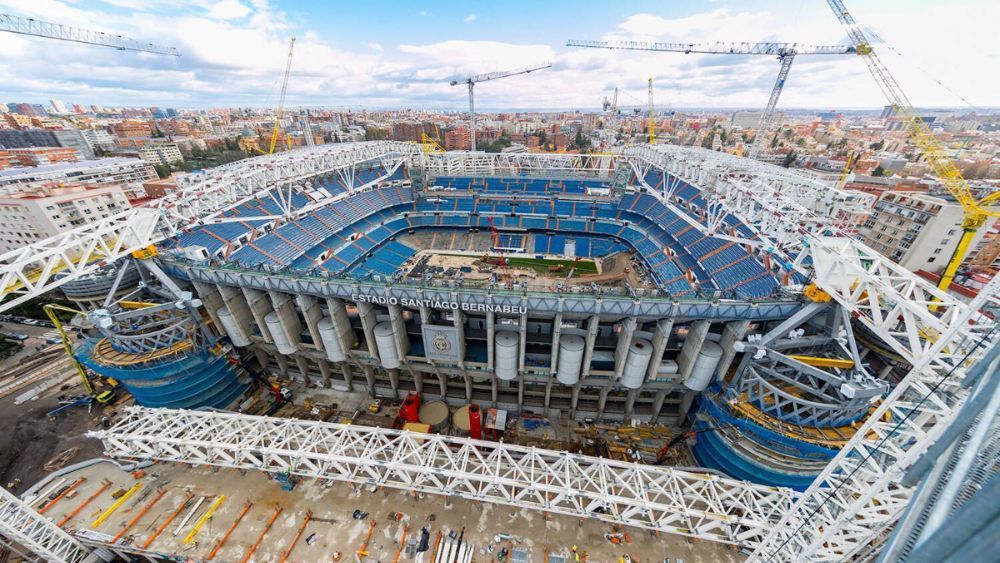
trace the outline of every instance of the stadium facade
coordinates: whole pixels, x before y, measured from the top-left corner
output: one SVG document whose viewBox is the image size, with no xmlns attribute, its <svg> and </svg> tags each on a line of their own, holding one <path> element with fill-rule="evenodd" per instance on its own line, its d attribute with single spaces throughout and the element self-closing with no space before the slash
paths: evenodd
<svg viewBox="0 0 1000 563">
<path fill-rule="evenodd" d="M 137 324 L 102 321 L 100 313 L 91 315 L 104 338 L 81 349 L 86 364 L 99 373 L 122 379 L 123 363 L 148 375 L 125 381 L 140 404 L 194 408 L 234 401 L 249 382 L 276 376 L 304 388 L 329 388 L 400 399 L 411 390 L 456 406 L 470 403 L 582 419 L 692 424 L 700 434 L 694 452 L 700 464 L 752 481 L 800 488 L 808 485 L 887 390 L 893 361 L 858 344 L 850 319 L 793 267 L 796 257 L 718 203 L 734 185 L 696 165 L 699 149 L 645 146 L 610 155 L 489 155 L 481 153 L 425 153 L 403 144 L 382 144 L 388 149 L 344 167 L 306 172 L 239 201 L 161 244 L 155 266 L 199 314 L 156 311 Z M 802 204 L 832 221 L 859 206 L 853 196 L 784 172 L 788 186 L 801 188 Z M 146 347 L 141 353 L 129 348 L 139 331 Z M 234 164 L 219 174 L 247 174 Z M 177 377 L 176 364 L 185 366 L 186 377 Z"/>
</svg>

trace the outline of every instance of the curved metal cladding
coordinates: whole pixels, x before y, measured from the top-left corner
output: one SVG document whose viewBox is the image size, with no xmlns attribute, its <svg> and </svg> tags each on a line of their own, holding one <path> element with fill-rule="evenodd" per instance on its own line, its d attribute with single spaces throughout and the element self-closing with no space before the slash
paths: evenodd
<svg viewBox="0 0 1000 563">
<path fill-rule="evenodd" d="M 717 401 L 718 396 L 707 393 L 700 396 L 693 429 L 699 432 L 692 451 L 699 465 L 719 470 L 735 478 L 772 486 L 787 487 L 801 492 L 807 488 L 836 454 L 839 449 L 797 439 L 766 427 L 754 421 L 736 415 Z"/>
<path fill-rule="evenodd" d="M 225 408 L 232 404 L 246 389 L 246 384 L 241 382 L 233 365 L 224 357 L 215 355 L 205 350 L 196 350 L 156 360 L 128 365 L 112 365 L 101 361 L 96 357 L 94 350 L 100 339 L 89 339 L 77 349 L 77 358 L 89 368 L 102 376 L 116 379 L 134 396 L 137 403 L 142 406 L 192 409 L 204 407 Z"/>
</svg>

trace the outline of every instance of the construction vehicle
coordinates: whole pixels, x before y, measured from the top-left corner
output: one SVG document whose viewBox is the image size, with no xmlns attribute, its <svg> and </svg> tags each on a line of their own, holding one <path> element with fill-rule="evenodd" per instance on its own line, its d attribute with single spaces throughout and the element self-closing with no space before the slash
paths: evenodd
<svg viewBox="0 0 1000 563">
<path fill-rule="evenodd" d="M 98 404 L 105 405 L 109 404 L 115 400 L 117 393 L 114 389 L 106 390 L 97 395 L 95 399 Z"/>
<path fill-rule="evenodd" d="M 280 122 L 283 116 L 284 106 L 289 78 L 295 41 L 293 36 L 290 42 L 278 104 L 275 116 L 275 120 L 270 139 L 268 154 L 274 153 L 280 130 Z M 286 134 L 286 143 L 291 143 L 288 139 Z"/>
<path fill-rule="evenodd" d="M 272 393 L 273 399 L 272 404 L 264 414 L 266 416 L 270 416 L 277 412 L 280 408 L 291 401 L 293 396 L 292 392 L 289 388 L 279 385 L 276 383 L 270 383 L 268 386 L 268 390 Z"/>
<path fill-rule="evenodd" d="M 938 283 L 940 289 L 947 291 L 966 256 L 978 230 L 984 226 L 988 219 L 1000 217 L 1000 209 L 990 209 L 1000 203 L 1000 190 L 977 200 L 966 181 L 948 155 L 947 151 L 935 137 L 927 124 L 920 116 L 889 70 L 880 60 L 865 33 L 840 0 L 826 0 L 840 22 L 847 28 L 848 36 L 856 52 L 865 62 L 870 72 L 889 102 L 895 115 L 903 122 L 913 142 L 918 148 L 938 179 L 964 209 L 963 233 Z"/>
<path fill-rule="evenodd" d="M 526 74 L 539 70 L 550 68 L 552 64 L 545 64 L 506 71 L 487 73 L 470 76 L 462 80 L 454 80 L 449 83 L 453 86 L 463 83 L 468 85 L 469 99 L 470 127 L 470 143 L 472 151 L 476 151 L 475 113 L 474 106 L 474 87 L 476 83 L 499 79 L 517 75 Z"/>
<path fill-rule="evenodd" d="M 378 414 L 382 410 L 383 403 L 382 399 L 375 399 L 369 403 L 368 407 L 368 411 L 373 414 Z"/>
</svg>

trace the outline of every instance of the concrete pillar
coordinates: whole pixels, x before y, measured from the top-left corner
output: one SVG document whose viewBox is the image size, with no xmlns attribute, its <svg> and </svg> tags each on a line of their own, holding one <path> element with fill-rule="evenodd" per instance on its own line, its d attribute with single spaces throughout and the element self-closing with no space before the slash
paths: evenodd
<svg viewBox="0 0 1000 563">
<path fill-rule="evenodd" d="M 217 315 L 217 310 L 225 306 L 225 305 L 215 285 L 192 280 L 192 283 L 199 297 L 204 303 L 204 309 L 210 318 L 215 329 L 215 333 L 220 336 L 226 334 Z"/>
<path fill-rule="evenodd" d="M 442 400 L 446 400 L 448 389 L 447 390 L 448 383 L 448 379 L 447 375 L 439 371 L 437 372 L 439 383 L 440 394 Z"/>
<path fill-rule="evenodd" d="M 597 336 L 599 331 L 599 315 L 593 315 L 588 319 L 585 349 L 581 374 L 581 382 L 590 375 L 592 359 Z M 576 385 L 579 387 L 580 383 Z"/>
<path fill-rule="evenodd" d="M 388 307 L 390 322 L 393 328 L 397 352 L 402 363 L 407 364 L 406 356 L 409 351 L 409 339 L 406 330 L 405 321 L 402 316 L 402 309 L 397 305 L 391 305 Z"/>
<path fill-rule="evenodd" d="M 399 400 L 399 370 L 396 368 L 387 370 L 389 377 L 394 400 Z"/>
<path fill-rule="evenodd" d="M 347 392 L 353 392 L 354 389 L 352 380 L 353 370 L 350 364 L 346 362 L 342 362 L 341 367 L 342 375 L 347 388 Z"/>
<path fill-rule="evenodd" d="M 318 359 L 317 363 L 322 379 L 322 388 L 331 388 L 331 380 L 330 363 L 324 359 Z"/>
<path fill-rule="evenodd" d="M 523 373 L 519 373 L 518 378 L 518 407 L 519 411 L 523 410 L 524 402 L 524 388 L 525 382 Z M 523 353 L 522 355 L 522 363 L 523 361 Z"/>
<path fill-rule="evenodd" d="M 364 333 L 369 355 L 375 358 L 379 358 L 374 337 L 373 329 L 376 323 L 374 308 L 370 303 L 358 302 L 356 305 L 358 309 L 363 331 Z"/>
<path fill-rule="evenodd" d="M 749 326 L 750 320 L 741 320 L 727 323 L 724 328 L 720 341 L 720 345 L 723 350 L 722 356 L 717 367 L 716 375 L 721 378 L 725 376 L 731 366 L 736 354 L 735 347 L 735 343 L 743 340 Z"/>
<path fill-rule="evenodd" d="M 318 323 L 322 318 L 322 311 L 318 299 L 312 296 L 298 293 L 295 297 L 295 302 L 302 314 L 308 332 L 313 343 L 311 347 L 319 350 L 323 350 L 322 341 L 318 329 Z"/>
<path fill-rule="evenodd" d="M 494 373 L 494 356 L 495 352 L 494 348 L 495 328 L 495 314 L 491 311 L 486 312 L 486 322 L 487 336 L 486 340 L 487 346 L 487 369 L 490 373 Z M 496 394 L 494 393 L 493 403 L 496 404 Z M 496 385 L 494 383 L 494 389 L 496 389 Z"/>
<path fill-rule="evenodd" d="M 423 373 L 419 371 L 410 368 L 413 380 L 416 393 L 421 394 L 423 393 Z"/>
<path fill-rule="evenodd" d="M 293 379 L 290 374 L 289 370 L 288 357 L 284 355 L 279 353 L 275 353 L 274 357 L 278 365 L 280 375 L 285 379 Z"/>
<path fill-rule="evenodd" d="M 688 413 L 698 392 L 690 390 L 686 390 L 682 399 L 679 411 L 678 418 L 676 422 L 676 426 L 682 426 L 685 424 Z"/>
<path fill-rule="evenodd" d="M 498 379 L 495 377 L 490 378 L 491 386 L 491 398 L 492 406 L 495 407 L 498 405 L 498 398 L 499 390 Z"/>
<path fill-rule="evenodd" d="M 519 372 L 523 373 L 525 369 L 526 344 L 527 328 L 528 320 L 527 313 L 521 313 L 519 321 L 520 325 L 519 329 L 520 335 L 520 344 L 519 349 L 520 353 L 519 362 Z M 519 380 L 519 384 L 523 386 L 523 378 Z M 519 400 L 519 404 L 523 404 L 523 400 Z M 519 394 L 521 394 L 523 399 L 523 393 L 519 391 Z"/>
<path fill-rule="evenodd" d="M 368 388 L 369 396 L 375 399 L 376 393 L 374 368 L 367 364 L 362 367 L 366 380 Z"/>
<path fill-rule="evenodd" d="M 298 349 L 301 345 L 302 324 L 299 319 L 295 306 L 295 302 L 291 296 L 285 294 L 271 291 L 269 295 L 272 303 L 273 309 L 278 318 L 279 323 L 289 341 Z"/>
<path fill-rule="evenodd" d="M 663 357 L 671 335 L 674 323 L 673 319 L 662 319 L 657 322 L 652 342 L 653 350 L 651 360 L 647 372 L 646 382 L 653 380 L 657 377 L 657 373 L 663 361 Z"/>
<path fill-rule="evenodd" d="M 628 349 L 635 332 L 637 322 L 635 318 L 631 317 L 624 320 L 622 329 L 618 336 L 618 341 L 615 352 L 615 362 L 614 381 L 620 380 L 628 354 Z"/>
<path fill-rule="evenodd" d="M 679 381 L 684 381 L 689 377 L 694 366 L 695 361 L 704 342 L 708 333 L 710 326 L 710 322 L 705 320 L 694 321 L 690 326 L 678 359 L 679 367 Z M 683 361 L 686 357 L 689 361 Z"/>
<path fill-rule="evenodd" d="M 265 292 L 259 291 L 251 288 L 243 287 L 242 289 L 248 309 L 264 341 L 268 343 L 274 343 L 264 318 L 273 310 L 269 297 Z M 253 334 L 249 330 L 247 334 Z"/>
<path fill-rule="evenodd" d="M 315 387 L 314 386 L 309 375 L 308 362 L 301 354 L 298 354 L 293 357 L 300 374 L 301 374 L 301 380 L 307 388 Z"/>
<path fill-rule="evenodd" d="M 633 412 L 634 408 L 634 404 L 638 390 L 633 389 L 628 391 L 624 410 L 624 421 L 627 423 L 632 417 Z"/>
<path fill-rule="evenodd" d="M 471 376 L 466 373 L 462 375 L 463 377 L 465 385 L 465 394 L 467 402 L 471 402 L 473 397 L 473 382 Z"/>
<path fill-rule="evenodd" d="M 608 396 L 610 390 L 610 386 L 606 385 L 600 389 L 598 403 L 598 410 L 597 414 L 599 419 L 603 418 L 606 404 Z"/>
<path fill-rule="evenodd" d="M 658 419 L 668 392 L 665 390 L 660 390 L 655 394 L 652 406 L 652 413 L 650 421 L 651 424 L 655 424 Z"/>
<path fill-rule="evenodd" d="M 578 403 L 581 385 L 579 381 L 576 385 L 574 385 L 571 391 L 571 401 L 570 418 L 575 418 L 577 413 Z"/>
<path fill-rule="evenodd" d="M 257 361 L 261 368 L 262 372 L 262 376 L 267 377 L 269 372 L 268 361 L 268 357 L 266 353 L 262 350 L 254 346 L 253 351 L 256 357 Z"/>
<path fill-rule="evenodd" d="M 464 359 L 466 356 L 466 348 L 464 318 L 464 314 L 460 311 L 453 311 L 453 324 L 456 330 L 457 336 L 457 341 L 459 348 L 459 358 L 458 365 L 461 370 L 465 371 L 465 366 Z M 457 296 L 453 297 L 457 300 Z"/>
<path fill-rule="evenodd" d="M 562 313 L 557 313 L 553 320 L 553 324 L 551 346 L 550 367 L 546 383 L 544 402 L 544 408 L 547 414 L 550 406 L 551 392 L 555 372 L 558 365 L 558 354 L 559 354 L 562 318 Z"/>
<path fill-rule="evenodd" d="M 327 298 L 326 300 L 331 321 L 334 329 L 334 333 L 340 341 L 341 346 L 346 355 L 350 357 L 350 351 L 353 349 L 356 342 L 356 335 L 354 331 L 350 326 L 350 321 L 347 315 L 345 303 L 340 299 L 332 298 Z M 318 343 L 318 349 L 323 349 L 321 339 Z"/>
</svg>

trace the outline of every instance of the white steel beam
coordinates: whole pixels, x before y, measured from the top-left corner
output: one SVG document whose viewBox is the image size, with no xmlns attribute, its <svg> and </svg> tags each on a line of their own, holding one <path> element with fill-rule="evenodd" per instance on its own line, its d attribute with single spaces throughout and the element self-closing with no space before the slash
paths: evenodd
<svg viewBox="0 0 1000 563">
<path fill-rule="evenodd" d="M 13 543 L 23 546 L 37 556 L 51 563 L 82 563 L 91 555 L 91 551 L 67 533 L 39 514 L 20 499 L 0 486 L 0 535 Z"/>
<path fill-rule="evenodd" d="M 495 442 L 352 425 L 252 416 L 232 413 L 128 407 L 111 428 L 87 434 L 103 441 L 106 454 L 116 458 L 165 461 L 292 473 L 310 477 L 438 494 L 582 517 L 753 548 L 799 497 L 791 490 L 733 480 L 719 476 Z"/>
<path fill-rule="evenodd" d="M 863 548 L 894 524 L 910 499 L 911 489 L 900 485 L 901 475 L 949 425 L 969 392 L 962 384 L 965 374 L 999 338 L 996 320 L 1000 307 L 1000 276 L 996 277 L 971 303 L 964 303 L 845 234 L 835 218 L 840 208 L 835 204 L 826 215 L 812 212 L 808 201 L 830 201 L 829 187 L 770 165 L 687 147 L 641 146 L 624 149 L 624 153 L 658 163 L 665 170 L 696 182 L 708 196 L 723 202 L 733 213 L 755 226 L 776 255 L 784 257 L 798 271 L 808 277 L 911 365 L 910 371 L 875 410 L 780 523 L 771 530 L 765 543 L 755 552 L 752 561 L 843 561 Z"/>
</svg>

